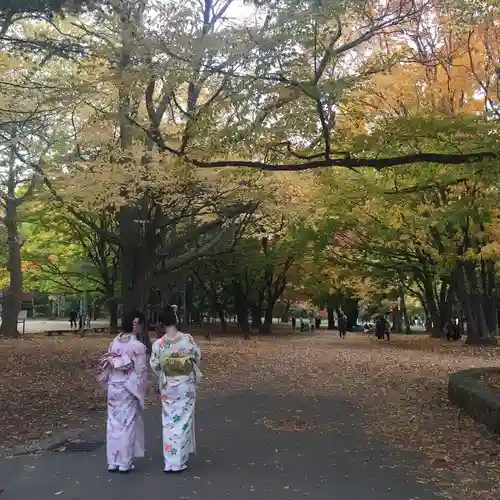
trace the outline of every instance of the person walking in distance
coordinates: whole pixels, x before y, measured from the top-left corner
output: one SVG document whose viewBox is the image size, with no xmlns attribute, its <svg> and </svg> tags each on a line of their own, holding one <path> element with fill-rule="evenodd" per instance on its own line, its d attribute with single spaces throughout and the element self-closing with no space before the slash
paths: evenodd
<svg viewBox="0 0 500 500">
<path fill-rule="evenodd" d="M 70 329 L 77 328 L 77 323 L 78 313 L 76 309 L 72 309 L 70 312 L 69 318 L 70 320 Z"/>
<path fill-rule="evenodd" d="M 384 315 L 380 315 L 377 319 L 375 326 L 375 331 L 377 339 L 382 340 L 383 340 L 385 336 L 389 342 L 390 338 L 390 325 L 388 321 Z"/>
<path fill-rule="evenodd" d="M 342 314 L 341 314 L 338 319 L 338 324 L 339 334 L 340 338 L 344 339 L 346 337 L 347 329 L 347 321 L 346 317 Z"/>
</svg>

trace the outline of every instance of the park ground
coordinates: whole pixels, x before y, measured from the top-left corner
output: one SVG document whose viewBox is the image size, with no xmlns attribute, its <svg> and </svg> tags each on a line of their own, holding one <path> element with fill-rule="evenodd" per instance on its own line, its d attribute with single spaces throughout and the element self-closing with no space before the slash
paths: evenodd
<svg viewBox="0 0 500 500">
<path fill-rule="evenodd" d="M 441 497 L 459 500 L 500 499 L 500 440 L 447 403 L 446 390 L 448 374 L 459 369 L 482 366 L 500 366 L 500 348 L 476 348 L 443 342 L 423 336 L 397 336 L 389 343 L 353 333 L 343 342 L 334 333 L 322 331 L 318 334 L 257 338 L 247 341 L 234 337 L 198 338 L 204 353 L 204 373 L 198 410 L 199 452 L 190 475 L 174 481 L 175 498 L 195 498 L 201 494 L 214 498 L 273 498 L 277 500 L 308 498 L 423 500 Z M 110 337 L 46 336 L 36 333 L 21 339 L 0 341 L 0 369 L 3 377 L 0 387 L 0 443 L 5 457 L 0 468 L 0 491 L 2 499 L 35 498 L 43 500 L 56 496 L 62 500 L 100 500 L 106 487 L 106 499 L 118 498 L 130 488 L 143 491 L 145 478 L 156 493 L 166 486 L 156 473 L 161 464 L 159 453 L 152 456 L 159 464 L 147 463 L 145 477 L 138 472 L 128 486 L 109 480 L 103 470 L 103 448 L 92 454 L 75 454 L 69 462 L 65 451 L 42 453 L 39 443 L 54 443 L 79 431 L 102 438 L 104 399 L 95 381 L 95 363 L 106 347 Z M 149 442 L 157 442 L 159 430 L 153 390 L 146 422 L 156 420 L 148 426 Z"/>
</svg>

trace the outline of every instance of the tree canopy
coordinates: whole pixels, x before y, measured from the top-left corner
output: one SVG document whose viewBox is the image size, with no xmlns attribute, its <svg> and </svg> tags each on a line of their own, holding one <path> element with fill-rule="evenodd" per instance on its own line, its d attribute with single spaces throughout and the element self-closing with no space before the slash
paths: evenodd
<svg viewBox="0 0 500 500">
<path fill-rule="evenodd" d="M 330 319 L 345 313 L 352 327 L 361 312 L 392 312 L 395 328 L 410 330 L 409 305 L 419 303 L 434 335 L 441 336 L 452 322 L 463 322 L 470 342 L 486 342 L 497 329 L 498 192 L 499 40 L 498 6 L 491 2 L 467 3 L 402 0 L 387 2 L 277 0 L 268 2 L 214 1 L 109 0 L 78 5 L 69 1 L 1 3 L 0 152 L 2 156 L 0 200 L 7 260 L 0 262 L 9 308 L 4 307 L 2 333 L 13 335 L 23 287 L 48 293 L 91 294 L 108 306 L 115 325 L 118 307 L 157 311 L 166 303 L 183 301 L 184 318 L 217 315 L 222 324 L 233 314 L 246 335 L 252 327 L 269 333 L 275 314 L 288 318 L 296 302 L 330 310 Z"/>
</svg>

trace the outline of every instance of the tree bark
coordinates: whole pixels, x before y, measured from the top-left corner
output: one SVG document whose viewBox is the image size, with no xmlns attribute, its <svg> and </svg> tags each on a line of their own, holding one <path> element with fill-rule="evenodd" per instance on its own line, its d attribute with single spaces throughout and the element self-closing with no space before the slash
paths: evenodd
<svg viewBox="0 0 500 500">
<path fill-rule="evenodd" d="M 4 223 L 7 231 L 8 249 L 8 261 L 9 285 L 4 298 L 2 312 L 2 323 L 0 329 L 0 334 L 6 337 L 19 337 L 18 324 L 18 318 L 21 307 L 22 297 L 22 278 L 21 255 L 21 243 L 18 230 L 18 218 L 17 201 L 14 197 L 9 196 L 6 201 L 6 207 Z"/>
<path fill-rule="evenodd" d="M 483 305 L 482 295 L 479 289 L 479 285 L 476 272 L 476 266 L 474 262 L 464 261 L 461 264 L 465 272 L 466 278 L 469 283 L 469 292 L 472 308 L 472 312 L 476 321 L 478 338 L 473 341 L 474 342 L 482 343 L 482 339 L 487 336 L 488 331 Z"/>
<path fill-rule="evenodd" d="M 235 310 L 239 327 L 244 336 L 245 340 L 246 339 L 250 338 L 250 327 L 248 319 L 248 305 L 247 296 L 240 282 L 233 280 L 232 287 L 235 303 Z"/>
<path fill-rule="evenodd" d="M 328 319 L 328 330 L 333 330 L 335 329 L 334 310 L 333 306 L 329 306 L 327 309 Z"/>
<path fill-rule="evenodd" d="M 250 336 L 250 326 L 248 320 L 248 312 L 246 308 L 244 309 L 239 309 L 238 308 L 237 313 L 238 323 L 241 331 L 244 335 L 244 338 L 249 338 Z"/>
<path fill-rule="evenodd" d="M 109 317 L 109 332 L 115 335 L 118 331 L 118 307 L 116 299 L 112 298 L 114 299 L 109 299 L 107 305 L 108 305 Z"/>
<path fill-rule="evenodd" d="M 411 327 L 410 320 L 407 309 L 406 304 L 404 289 L 402 288 L 401 287 L 400 296 L 400 306 L 403 319 L 404 327 L 406 336 L 411 334 Z"/>
<path fill-rule="evenodd" d="M 477 325 L 475 316 L 473 312 L 469 293 L 468 295 L 467 283 L 464 269 L 460 263 L 458 263 L 457 268 L 454 272 L 457 296 L 460 301 L 461 307 L 467 327 L 467 342 L 473 344 L 475 343 L 479 344 L 481 336 Z"/>
<path fill-rule="evenodd" d="M 392 309 L 392 314 L 391 312 L 392 320 L 392 326 L 391 331 L 395 333 L 402 333 L 403 329 L 403 319 L 401 311 L 398 305 L 394 305 Z"/>
<path fill-rule="evenodd" d="M 256 330 L 261 331 L 262 327 L 262 309 L 260 305 L 254 304 L 256 305 L 252 305 L 251 310 L 251 319 L 252 323 L 251 325 L 253 330 Z"/>
<path fill-rule="evenodd" d="M 433 287 L 432 280 L 428 275 L 423 277 L 422 284 L 424 295 L 425 302 L 426 304 L 425 308 L 428 314 L 428 318 L 431 323 L 430 328 L 430 332 L 432 336 L 437 338 L 442 337 L 443 333 L 441 329 L 441 320 L 439 314 L 439 309 L 434 292 Z"/>
<path fill-rule="evenodd" d="M 497 294 L 496 287 L 496 281 L 495 264 L 491 261 L 486 261 L 484 264 L 484 279 L 483 283 L 484 297 L 484 305 L 487 324 L 489 333 L 496 335 L 498 332 L 497 306 L 496 295 Z"/>
<path fill-rule="evenodd" d="M 265 310 L 264 321 L 264 322 L 261 327 L 261 332 L 265 334 L 270 334 L 272 330 L 273 318 L 274 304 L 270 303 L 268 303 Z"/>
<path fill-rule="evenodd" d="M 142 199 L 122 208 L 118 214 L 117 218 L 120 241 L 121 257 L 120 267 L 121 271 L 122 290 L 121 294 L 124 314 L 138 308 L 146 317 L 141 339 L 150 353 L 151 343 L 148 332 L 148 306 L 150 291 L 150 281 L 156 262 L 153 255 L 150 251 L 148 237 L 151 227 L 146 225 L 150 221 L 149 212 L 147 208 L 147 196 Z M 121 3 L 117 10 L 121 44 L 118 53 L 118 119 L 120 131 L 120 144 L 123 155 L 127 155 L 133 146 L 134 127 L 130 120 L 133 107 L 133 100 L 134 80 L 131 76 L 130 68 L 135 54 L 145 6 L 145 2 L 141 0 L 135 2 L 129 1 Z"/>
<path fill-rule="evenodd" d="M 442 337 L 444 334 L 446 325 L 453 320 L 453 303 L 455 299 L 455 289 L 453 283 L 449 283 L 447 279 L 446 281 L 441 281 L 441 286 L 439 292 L 439 300 L 438 304 L 439 318 L 439 330 L 435 329 L 439 333 L 438 337 Z"/>
</svg>

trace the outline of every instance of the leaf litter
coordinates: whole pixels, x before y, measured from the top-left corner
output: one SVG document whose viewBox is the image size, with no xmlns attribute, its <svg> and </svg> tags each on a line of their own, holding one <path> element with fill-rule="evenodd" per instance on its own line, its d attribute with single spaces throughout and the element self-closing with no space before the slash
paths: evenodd
<svg viewBox="0 0 500 500">
<path fill-rule="evenodd" d="M 347 398 L 364 411 L 365 419 L 361 424 L 368 435 L 402 449 L 419 452 L 424 458 L 424 465 L 416 472 L 421 482 L 431 481 L 445 489 L 444 496 L 458 500 L 498 500 L 500 493 L 500 439 L 449 405 L 446 392 L 448 374 L 461 369 L 485 366 L 500 366 L 500 348 L 466 346 L 459 344 L 449 344 L 424 336 L 397 336 L 389 343 L 354 334 L 342 341 L 328 333 L 313 336 L 279 337 L 258 337 L 248 341 L 238 338 L 219 337 L 209 342 L 202 340 L 204 377 L 200 392 L 201 398 L 241 390 L 253 390 L 282 395 L 299 393 L 315 397 L 330 395 Z M 111 339 L 104 337 L 34 337 L 0 341 L 0 366 L 4 381 L 0 387 L 0 442 L 3 446 L 16 444 L 77 425 L 86 420 L 92 411 L 105 409 L 103 395 L 95 380 L 95 366 Z M 278 432 L 301 432 L 314 429 L 316 423 L 303 421 L 295 417 L 285 421 L 262 420 L 262 425 Z M 153 380 L 150 400 L 156 399 Z M 499 379 L 492 379 L 491 386 L 497 386 Z"/>
</svg>

